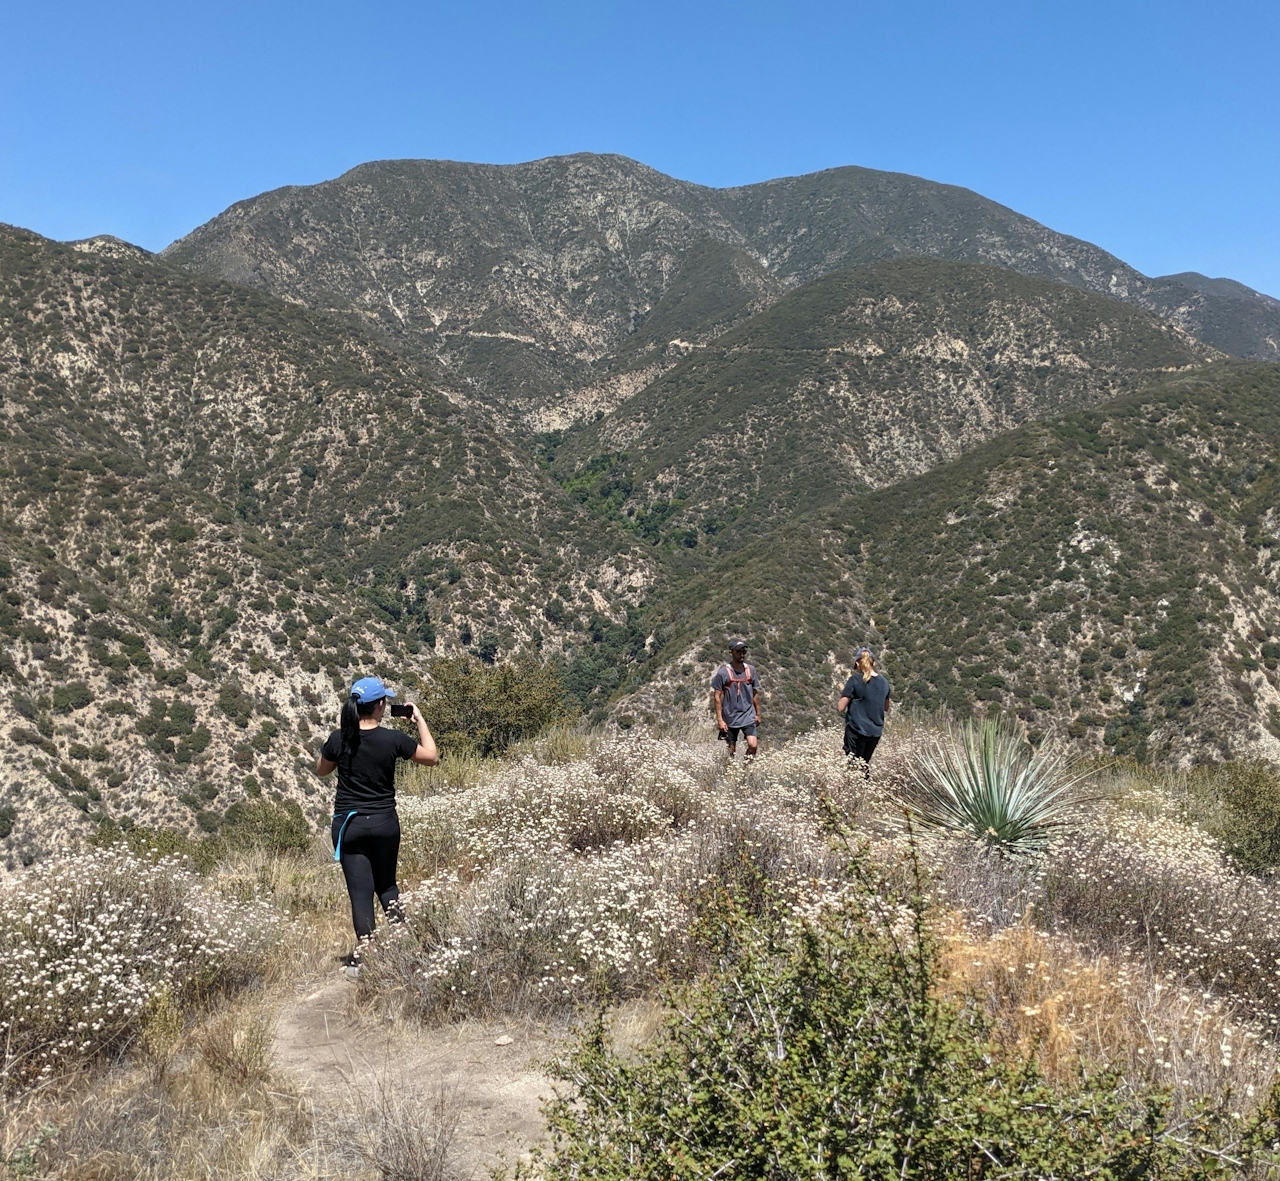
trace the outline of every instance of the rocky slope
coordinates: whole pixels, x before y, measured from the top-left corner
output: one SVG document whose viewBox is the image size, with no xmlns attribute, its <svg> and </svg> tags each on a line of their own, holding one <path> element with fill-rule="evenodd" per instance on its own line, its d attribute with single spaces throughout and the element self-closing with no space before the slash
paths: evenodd
<svg viewBox="0 0 1280 1181">
<path fill-rule="evenodd" d="M 1141 303 L 1164 318 L 1224 351 L 1240 357 L 1271 361 L 1280 361 L 1280 301 L 1229 279 L 1213 279 L 1193 272 L 1155 278 L 1147 283 Z"/>
<path fill-rule="evenodd" d="M 689 345 L 687 358 L 603 418 L 547 445 L 555 475 L 586 505 L 646 538 L 713 553 L 734 548 L 798 513 L 853 492 L 879 488 L 927 470 L 1031 419 L 1109 400 L 1154 372 L 1190 368 L 1220 354 L 1142 310 L 1072 288 L 988 266 L 912 258 L 833 273 L 790 292 L 778 302 L 702 347 Z"/>
<path fill-rule="evenodd" d="M 336 716 L 334 688 L 368 665 L 413 684 L 434 653 L 470 648 L 489 659 L 536 646 L 571 656 L 589 619 L 595 631 L 622 630 L 655 572 L 651 557 L 622 533 L 593 522 L 519 450 L 488 432 L 451 398 L 447 383 L 326 319 L 256 291 L 194 276 L 98 242 L 75 249 L 0 228 L 0 576 L 0 699 L 6 707 L 5 757 L 0 762 L 0 811 L 7 817 L 1 855 L 13 861 L 104 815 L 172 824 L 215 823 L 218 809 L 263 789 L 323 808 L 316 784 L 304 771 L 317 736 Z M 550 585 L 565 606 L 557 621 L 543 613 Z"/>
<path fill-rule="evenodd" d="M 427 160 L 368 163 L 321 185 L 280 189 L 238 203 L 163 252 L 176 265 L 264 289 L 315 308 L 351 311 L 401 351 L 439 358 L 500 412 L 523 416 L 536 426 L 561 425 L 577 412 L 618 400 L 627 383 L 609 385 L 609 356 L 643 328 L 676 280 L 697 286 L 702 265 L 723 272 L 723 260 L 708 242 L 737 251 L 737 287 L 762 301 L 826 274 L 880 260 L 916 256 L 987 263 L 1135 303 L 1168 319 L 1213 346 L 1247 357 L 1280 360 L 1280 302 L 1252 293 L 1247 301 L 1188 275 L 1150 280 L 1100 248 L 1055 232 L 965 189 L 852 166 L 723 191 L 681 182 L 623 157 L 580 154 L 503 167 Z M 661 344 L 687 339 L 706 329 L 697 300 L 682 309 L 666 304 Z"/>
<path fill-rule="evenodd" d="M 1280 756 L 1280 367 L 1230 363 L 1167 378 L 1103 407 L 1014 430 L 952 463 L 880 491 L 852 497 L 789 522 L 668 593 L 653 615 L 665 619 L 665 644 L 624 709 L 633 717 L 699 711 L 726 633 L 746 634 L 766 687 L 767 734 L 805 727 L 829 712 L 855 646 L 867 641 L 880 650 L 898 700 L 908 706 L 1017 713 L 1033 731 L 1066 735 L 1116 753 L 1189 762 L 1251 752 Z"/>
</svg>

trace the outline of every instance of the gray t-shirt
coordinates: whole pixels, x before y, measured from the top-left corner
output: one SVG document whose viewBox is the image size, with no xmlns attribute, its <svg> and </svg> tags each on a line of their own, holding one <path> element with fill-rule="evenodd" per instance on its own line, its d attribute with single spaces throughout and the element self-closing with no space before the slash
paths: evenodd
<svg viewBox="0 0 1280 1181">
<path fill-rule="evenodd" d="M 760 688 L 754 665 L 746 664 L 742 674 L 736 674 L 748 679 L 731 681 L 732 666 L 723 664 L 712 678 L 711 687 L 723 694 L 721 709 L 726 723 L 729 727 L 738 728 L 756 723 L 754 699 Z"/>
<path fill-rule="evenodd" d="M 891 695 L 890 684 L 883 674 L 877 673 L 868 681 L 864 682 L 861 673 L 856 672 L 846 683 L 842 695 L 850 700 L 846 714 L 846 726 L 867 737 L 878 737 L 882 735 L 885 721 L 885 705 Z"/>
</svg>

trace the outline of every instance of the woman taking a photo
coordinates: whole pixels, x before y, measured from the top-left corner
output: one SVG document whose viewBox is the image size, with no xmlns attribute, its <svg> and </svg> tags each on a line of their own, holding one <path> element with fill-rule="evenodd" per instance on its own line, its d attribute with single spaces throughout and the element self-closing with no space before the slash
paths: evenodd
<svg viewBox="0 0 1280 1181">
<path fill-rule="evenodd" d="M 838 712 L 845 716 L 844 751 L 846 755 L 860 759 L 866 764 L 866 773 L 869 778 L 869 762 L 883 732 L 890 701 L 891 692 L 888 680 L 876 670 L 874 653 L 864 646 L 855 654 L 853 675 L 847 681 L 837 707 Z"/>
<path fill-rule="evenodd" d="M 358 969 L 361 946 L 372 937 L 375 926 L 374 900 L 375 894 L 390 922 L 403 921 L 396 875 L 401 832 L 396 808 L 394 778 L 397 760 L 406 759 L 427 767 L 439 762 L 436 744 L 416 704 L 406 705 L 400 715 L 411 719 L 417 730 L 417 741 L 399 731 L 381 726 L 388 699 L 396 696 L 377 676 L 357 679 L 341 710 L 340 729 L 333 731 L 321 749 L 314 769 L 321 778 L 339 771 L 331 833 L 336 859 L 341 864 L 350 900 L 353 923 L 358 942 L 356 950 L 346 961 L 349 969 Z"/>
</svg>

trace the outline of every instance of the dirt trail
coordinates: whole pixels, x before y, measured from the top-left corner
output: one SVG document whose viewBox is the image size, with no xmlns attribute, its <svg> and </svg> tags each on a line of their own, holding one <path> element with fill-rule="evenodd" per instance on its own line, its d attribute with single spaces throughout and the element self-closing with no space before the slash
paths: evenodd
<svg viewBox="0 0 1280 1181">
<path fill-rule="evenodd" d="M 402 1083 L 428 1095 L 442 1082 L 455 1090 L 460 1114 L 456 1145 L 464 1172 L 479 1176 L 502 1156 L 512 1163 L 541 1137 L 544 1127 L 538 1100 L 550 1092 L 550 1084 L 537 1065 L 551 1053 L 554 1044 L 545 1030 L 516 1023 L 507 1025 L 472 1022 L 435 1029 L 406 1028 L 359 1015 L 354 1010 L 354 984 L 339 974 L 303 987 L 281 1012 L 276 1031 L 275 1059 L 278 1066 L 308 1088 L 322 1119 L 324 1109 L 349 1108 L 358 1095 L 372 1099 L 380 1084 L 393 1088 Z"/>
</svg>

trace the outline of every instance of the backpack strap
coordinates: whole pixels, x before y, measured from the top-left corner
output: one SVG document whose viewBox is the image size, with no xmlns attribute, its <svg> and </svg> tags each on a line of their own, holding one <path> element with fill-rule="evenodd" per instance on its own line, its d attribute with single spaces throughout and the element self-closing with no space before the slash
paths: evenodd
<svg viewBox="0 0 1280 1181">
<path fill-rule="evenodd" d="M 754 672 L 752 667 L 748 662 L 744 667 L 744 674 L 740 676 L 736 675 L 730 665 L 722 666 L 727 674 L 727 682 L 723 692 L 726 697 L 731 689 L 735 691 L 735 703 L 742 704 L 738 687 L 750 684 L 754 678 Z"/>
</svg>

